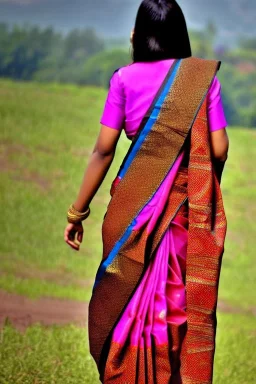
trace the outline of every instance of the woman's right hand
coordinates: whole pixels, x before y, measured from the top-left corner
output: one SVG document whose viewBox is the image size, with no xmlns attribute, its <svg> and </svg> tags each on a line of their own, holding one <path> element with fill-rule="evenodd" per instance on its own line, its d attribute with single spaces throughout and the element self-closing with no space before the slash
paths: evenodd
<svg viewBox="0 0 256 384">
<path fill-rule="evenodd" d="M 66 227 L 65 231 L 64 232 L 64 239 L 67 244 L 73 249 L 77 251 L 79 251 L 80 247 L 81 242 L 82 244 L 83 236 L 83 232 L 84 232 L 82 223 L 81 222 L 76 224 L 69 223 Z"/>
</svg>

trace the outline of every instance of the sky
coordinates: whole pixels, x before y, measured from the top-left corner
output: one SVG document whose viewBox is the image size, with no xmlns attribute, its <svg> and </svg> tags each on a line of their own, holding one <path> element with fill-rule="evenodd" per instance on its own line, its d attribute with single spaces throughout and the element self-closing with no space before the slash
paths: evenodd
<svg viewBox="0 0 256 384">
<path fill-rule="evenodd" d="M 82 28 L 93 27 L 102 35 L 108 37 L 124 37 L 129 35 L 135 19 L 136 13 L 140 0 L 0 0 L 0 21 L 22 24 L 27 22 L 34 25 L 35 24 L 45 27 L 50 25 L 59 30 L 66 32 L 73 28 Z M 213 21 L 217 26 L 219 30 L 219 41 L 226 41 L 233 40 L 239 35 L 243 35 L 256 36 L 256 0 L 179 0 L 178 2 L 182 9 L 187 21 L 188 27 L 193 28 L 203 28 L 209 20 Z"/>
</svg>

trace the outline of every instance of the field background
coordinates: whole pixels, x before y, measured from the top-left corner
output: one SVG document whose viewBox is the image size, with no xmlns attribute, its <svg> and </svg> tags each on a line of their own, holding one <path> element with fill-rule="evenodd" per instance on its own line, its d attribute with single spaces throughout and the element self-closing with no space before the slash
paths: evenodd
<svg viewBox="0 0 256 384">
<path fill-rule="evenodd" d="M 73 85 L 64 85 L 15 82 L 8 80 L 0 80 L 0 117 L 1 125 L 0 148 L 0 165 L 2 173 L 0 182 L 1 208 L 0 255 L 1 259 L 0 286 L 2 293 L 9 292 L 10 298 L 21 295 L 36 302 L 43 297 L 67 300 L 85 305 L 90 298 L 94 277 L 101 258 L 101 223 L 110 197 L 109 188 L 130 143 L 122 134 L 118 147 L 115 160 L 103 184 L 91 205 L 91 215 L 84 225 L 85 233 L 81 251 L 77 254 L 63 242 L 63 233 L 66 223 L 66 210 L 77 194 L 86 164 L 99 130 L 99 119 L 106 94 L 105 90 L 95 87 L 80 87 Z M 255 199 L 255 145 L 256 131 L 245 127 L 229 127 L 230 152 L 223 178 L 222 187 L 228 222 L 228 233 L 220 283 L 218 317 L 217 345 L 214 376 L 214 384 L 254 384 L 256 375 L 255 334 L 256 330 L 255 281 L 255 229 L 256 204 Z M 42 326 L 38 323 L 30 324 L 22 333 L 7 319 L 1 333 L 0 344 L 0 384 L 43 384 L 53 383 L 96 384 L 98 380 L 96 369 L 88 351 L 87 329 L 73 325 Z"/>
</svg>

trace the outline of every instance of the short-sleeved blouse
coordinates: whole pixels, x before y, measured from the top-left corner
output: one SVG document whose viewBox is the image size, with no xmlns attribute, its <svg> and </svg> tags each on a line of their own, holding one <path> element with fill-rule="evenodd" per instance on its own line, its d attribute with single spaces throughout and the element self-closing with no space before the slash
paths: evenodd
<svg viewBox="0 0 256 384">
<path fill-rule="evenodd" d="M 114 73 L 110 81 L 110 85 L 103 112 L 100 122 L 104 125 L 117 130 L 124 129 L 128 138 L 132 138 L 138 130 L 141 122 L 153 101 L 155 96 L 166 76 L 174 59 L 169 59 L 152 62 L 133 63 L 121 68 Z M 216 75 L 207 95 L 209 130 L 214 131 L 225 128 L 227 124 L 224 111 L 221 94 L 221 85 Z"/>
</svg>

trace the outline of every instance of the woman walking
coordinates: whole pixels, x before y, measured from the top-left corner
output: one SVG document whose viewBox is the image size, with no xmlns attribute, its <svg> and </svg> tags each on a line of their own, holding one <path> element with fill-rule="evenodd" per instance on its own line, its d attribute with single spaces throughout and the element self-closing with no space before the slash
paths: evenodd
<svg viewBox="0 0 256 384">
<path fill-rule="evenodd" d="M 216 310 L 218 294 L 218 286 L 226 232 L 226 221 L 220 186 L 221 176 L 228 153 L 228 137 L 225 129 L 227 125 L 221 99 L 221 86 L 216 75 L 222 62 L 214 60 L 206 60 L 192 56 L 185 19 L 178 4 L 171 0 L 144 0 L 140 5 L 131 39 L 133 47 L 133 63 L 116 71 L 111 78 L 110 87 L 101 121 L 102 126 L 77 199 L 68 211 L 68 225 L 65 231 L 65 240 L 73 249 L 80 250 L 77 241 L 82 243 L 83 231 L 82 222 L 90 213 L 89 205 L 105 176 L 113 159 L 122 128 L 132 143 L 111 186 L 111 199 L 104 217 L 102 229 L 103 247 L 103 258 L 98 270 L 89 307 L 89 328 L 90 350 L 97 364 L 102 383 L 129 384 L 212 384 L 216 328 Z"/>
</svg>

